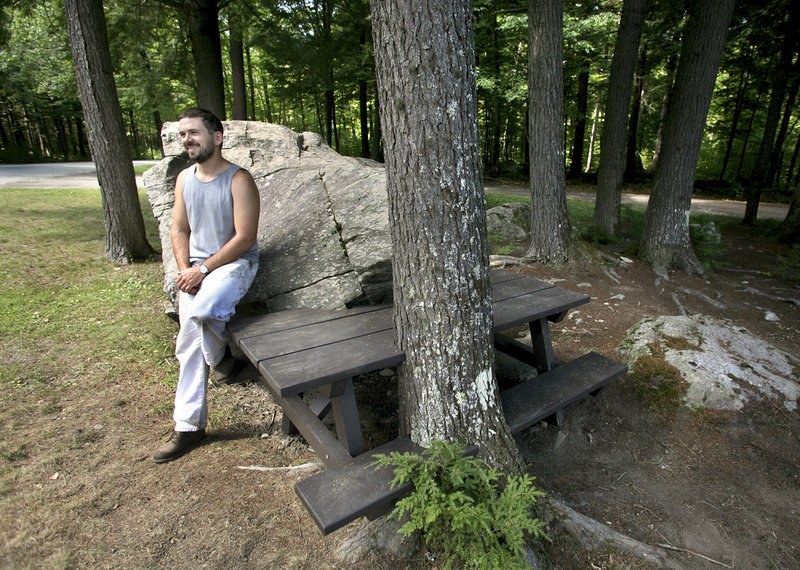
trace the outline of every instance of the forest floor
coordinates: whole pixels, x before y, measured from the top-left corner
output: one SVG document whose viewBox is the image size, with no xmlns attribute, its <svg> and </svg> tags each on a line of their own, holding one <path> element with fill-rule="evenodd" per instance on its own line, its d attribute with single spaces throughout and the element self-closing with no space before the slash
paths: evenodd
<svg viewBox="0 0 800 570">
<path fill-rule="evenodd" d="M 258 471 L 247 467 L 289 467 L 317 460 L 301 437 L 281 435 L 281 410 L 259 384 L 247 383 L 211 388 L 209 436 L 204 444 L 180 460 L 158 466 L 151 461 L 152 453 L 169 433 L 172 387 L 123 373 L 92 375 L 104 363 L 82 364 L 79 356 L 48 384 L 5 386 L 0 421 L 3 432 L 0 466 L 0 567 L 192 568 L 438 568 L 443 564 L 423 551 L 406 560 L 377 552 L 358 563 L 337 562 L 335 550 L 364 520 L 323 538 L 294 494 L 293 485 L 309 473 L 293 470 Z M 544 490 L 576 510 L 628 536 L 651 545 L 669 544 L 671 560 L 688 568 L 800 568 L 800 417 L 771 401 L 750 403 L 737 413 L 666 407 L 642 397 L 633 374 L 612 383 L 601 395 L 569 406 L 563 426 L 538 424 L 517 437 L 520 454 Z M 704 313 L 729 320 L 800 358 L 800 306 L 777 298 L 800 298 L 799 283 L 775 276 L 777 259 L 794 255 L 787 245 L 762 246 L 750 231 L 732 225 L 723 234 L 730 246 L 720 259 L 721 267 L 704 277 L 671 274 L 671 281 L 658 281 L 652 270 L 637 261 L 609 273 L 599 261 L 578 261 L 560 270 L 536 266 L 515 269 L 591 295 L 591 302 L 572 311 L 577 317 L 552 326 L 556 355 L 567 360 L 593 350 L 612 357 L 629 328 L 645 317 L 680 314 L 673 292 L 689 313 Z M 613 546 L 590 551 L 555 524 L 548 552 L 558 568 L 640 568 L 648 565 Z M 375 443 L 393 429 L 395 419 L 393 378 L 376 375 L 358 379 L 358 396 L 368 443 Z M 157 277 L 159 267 L 131 266 L 120 273 L 148 272 Z M 711 304 L 685 289 L 701 292 L 720 303 Z M 23 338 L 5 348 L 22 354 Z M 175 331 L 165 317 L 153 325 Z M 779 315 L 779 321 L 764 320 L 767 310 Z M 83 368 L 84 376 L 70 378 L 69 371 Z M 28 363 L 33 367 L 40 354 L 30 353 Z M 616 256 L 615 246 L 603 246 L 607 254 Z"/>
</svg>

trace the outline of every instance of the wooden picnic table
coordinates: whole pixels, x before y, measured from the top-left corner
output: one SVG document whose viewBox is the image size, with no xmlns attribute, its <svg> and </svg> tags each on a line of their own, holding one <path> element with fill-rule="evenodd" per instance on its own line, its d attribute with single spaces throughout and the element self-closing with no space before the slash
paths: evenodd
<svg viewBox="0 0 800 570">
<path fill-rule="evenodd" d="M 391 476 L 363 469 L 375 451 L 419 449 L 406 437 L 365 454 L 353 384 L 354 376 L 401 364 L 406 355 L 394 345 L 393 311 L 390 304 L 339 310 L 304 309 L 278 312 L 232 322 L 230 328 L 232 339 L 255 366 L 291 424 L 301 433 L 329 469 L 296 485 L 296 491 L 323 533 L 331 532 L 359 516 L 381 510 L 406 490 L 390 488 Z M 572 308 L 589 302 L 589 296 L 508 270 L 490 271 L 493 302 L 493 330 L 495 348 L 536 368 L 537 377 L 501 391 L 501 405 L 513 434 L 553 414 L 560 414 L 567 405 L 597 390 L 627 370 L 624 365 L 593 352 L 566 363 L 555 358 L 548 323 L 561 321 Z M 531 330 L 530 346 L 503 335 L 502 331 L 526 325 Z M 323 424 L 322 418 L 331 411 L 334 415 L 335 435 Z M 302 394 L 311 390 L 320 391 L 316 399 L 306 403 Z"/>
<path fill-rule="evenodd" d="M 257 369 L 289 419 L 327 464 L 341 463 L 364 451 L 352 380 L 357 375 L 397 365 L 404 360 L 404 354 L 394 344 L 394 330 L 391 305 L 357 307 L 346 310 L 322 310 L 304 309 L 278 312 L 230 323 L 231 337 Z M 553 369 L 559 362 L 554 358 L 548 323 L 561 321 L 570 309 L 590 301 L 588 296 L 507 270 L 490 271 L 493 296 L 495 346 L 500 350 L 535 367 L 540 374 Z M 528 346 L 501 335 L 500 331 L 528 324 L 533 346 Z M 318 418 L 329 410 L 333 410 L 338 437 L 334 437 Z M 302 393 L 318 388 L 322 395 L 310 405 L 302 400 Z"/>
</svg>

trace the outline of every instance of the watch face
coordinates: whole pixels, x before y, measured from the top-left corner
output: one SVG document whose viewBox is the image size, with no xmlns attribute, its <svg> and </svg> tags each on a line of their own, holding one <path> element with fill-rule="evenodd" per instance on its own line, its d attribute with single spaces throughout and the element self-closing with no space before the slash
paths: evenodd
<svg viewBox="0 0 800 570">
<path fill-rule="evenodd" d="M 201 265 L 199 269 L 202 274 L 206 274 L 208 273 L 208 269 L 205 265 Z"/>
</svg>

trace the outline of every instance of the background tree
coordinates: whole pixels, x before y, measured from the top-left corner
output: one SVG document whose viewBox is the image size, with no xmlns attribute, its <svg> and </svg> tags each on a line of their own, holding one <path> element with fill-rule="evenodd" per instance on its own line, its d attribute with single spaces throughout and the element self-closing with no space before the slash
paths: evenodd
<svg viewBox="0 0 800 570">
<path fill-rule="evenodd" d="M 611 235 L 617 235 L 622 185 L 625 163 L 626 135 L 634 73 L 635 71 L 647 0 L 624 0 L 618 34 L 612 63 L 605 117 L 601 140 L 601 154 L 598 175 L 597 196 L 593 219 L 595 223 L 600 225 Z"/>
<path fill-rule="evenodd" d="M 121 109 L 118 102 L 107 39 L 105 19 L 101 0 L 65 0 L 65 9 L 79 90 L 87 127 L 88 138 L 101 189 L 106 232 L 106 255 L 112 262 L 125 263 L 151 255 L 153 251 L 147 240 L 132 163 L 126 141 Z"/>
<path fill-rule="evenodd" d="M 702 272 L 702 268 L 691 246 L 689 232 L 689 213 L 695 176 L 705 122 L 726 37 L 734 6 L 734 0 L 699 0 L 691 5 L 674 86 L 665 124 L 663 150 L 647 210 L 639 254 L 659 272 L 677 268 L 691 272 Z"/>
<path fill-rule="evenodd" d="M 800 5 L 796 2 L 791 2 L 788 7 L 788 17 L 782 21 L 782 43 L 779 57 L 771 75 L 772 79 L 770 91 L 770 98 L 762 138 L 757 157 L 749 178 L 746 189 L 746 195 L 747 203 L 743 223 L 750 224 L 754 223 L 757 218 L 757 213 L 763 187 L 766 182 L 770 163 L 770 159 L 775 143 L 775 137 L 790 77 L 789 73 L 798 44 L 798 37 L 797 32 L 800 25 Z"/>
<path fill-rule="evenodd" d="M 532 202 L 531 223 L 531 243 L 525 258 L 544 263 L 561 262 L 567 260 L 570 235 L 570 230 L 567 213 L 563 127 L 562 25 L 563 16 L 561 0 L 529 0 L 529 113 L 530 185 Z"/>
<path fill-rule="evenodd" d="M 477 444 L 485 457 L 509 470 L 519 470 L 515 443 L 504 420 L 493 370 L 492 322 L 484 199 L 482 189 L 471 5 L 463 2 L 386 0 L 371 3 L 376 64 L 384 139 L 393 249 L 394 311 L 397 344 L 407 356 L 399 372 L 400 428 L 419 444 L 442 439 Z"/>
</svg>

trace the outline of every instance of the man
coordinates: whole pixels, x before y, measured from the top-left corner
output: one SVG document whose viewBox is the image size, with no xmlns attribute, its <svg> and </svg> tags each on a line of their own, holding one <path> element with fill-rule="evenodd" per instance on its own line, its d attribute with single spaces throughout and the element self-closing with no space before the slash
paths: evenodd
<svg viewBox="0 0 800 570">
<path fill-rule="evenodd" d="M 257 230 L 260 206 L 259 192 L 250 174 L 222 157 L 223 127 L 219 119 L 209 111 L 194 108 L 185 110 L 178 118 L 181 142 L 194 164 L 180 173 L 176 179 L 171 240 L 179 271 L 178 276 L 180 328 L 176 343 L 176 353 L 180 366 L 174 413 L 175 429 L 168 441 L 153 455 L 154 462 L 163 463 L 180 457 L 204 438 L 208 415 L 206 394 L 210 372 L 222 376 L 233 366 L 230 352 L 226 351 L 228 337 L 226 325 L 235 312 L 235 306 L 249 289 L 258 268 Z"/>
</svg>

